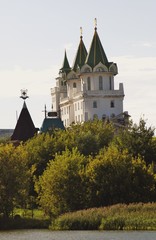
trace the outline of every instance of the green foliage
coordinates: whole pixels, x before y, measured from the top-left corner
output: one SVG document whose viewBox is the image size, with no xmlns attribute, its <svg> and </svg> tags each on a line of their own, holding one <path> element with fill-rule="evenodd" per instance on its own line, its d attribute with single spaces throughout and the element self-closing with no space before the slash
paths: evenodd
<svg viewBox="0 0 156 240">
<path fill-rule="evenodd" d="M 51 224 L 50 229 L 55 230 L 90 230 L 88 229 L 96 230 L 100 229 L 101 230 L 156 230 L 156 218 L 155 214 L 156 208 L 156 203 L 149 203 L 147 204 L 140 203 L 136 204 L 128 204 L 130 205 L 123 204 L 119 204 L 108 207 L 100 208 L 95 208 L 68 213 L 62 215 L 53 220 Z"/>
<path fill-rule="evenodd" d="M 38 176 L 42 174 L 46 167 L 48 162 L 52 159 L 55 154 L 55 141 L 53 137 L 47 133 L 48 134 L 40 134 L 36 136 L 28 141 L 26 143 L 24 146 L 26 153 L 27 151 L 27 156 L 29 167 L 33 167 L 34 174 Z"/>
<path fill-rule="evenodd" d="M 54 217 L 65 212 L 87 208 L 104 206 L 119 203 L 142 202 L 155 201 L 156 198 L 155 183 L 156 178 L 154 172 L 156 172 L 155 166 L 156 158 L 156 139 L 154 136 L 154 129 L 147 127 L 145 121 L 141 119 L 138 125 L 131 123 L 126 129 L 115 129 L 112 125 L 97 119 L 93 120 L 80 125 L 73 125 L 65 130 L 53 131 L 50 133 L 38 135 L 16 148 L 9 144 L 0 144 L 0 169 L 3 169 L 0 173 L 0 212 L 8 217 L 15 206 L 22 205 L 33 210 L 36 206 L 36 198 L 38 193 L 38 202 L 46 213 Z M 85 220 L 86 228 L 91 229 L 91 224 Z M 115 225 L 121 219 L 113 219 Z M 27 198 L 28 187 L 29 185 L 29 195 Z M 36 191 L 34 191 L 34 181 Z"/>
<path fill-rule="evenodd" d="M 113 143 L 120 149 L 127 149 L 130 154 L 132 154 L 133 157 L 136 157 L 141 156 L 145 161 L 148 164 L 154 161 L 155 163 L 156 161 L 156 143 L 154 140 L 153 142 L 154 132 L 155 129 L 151 127 L 147 127 L 146 124 L 145 120 L 141 119 L 140 118 L 139 124 L 133 124 L 133 122 L 130 122 L 129 126 L 125 129 L 124 130 L 122 129 L 115 137 Z"/>
<path fill-rule="evenodd" d="M 90 121 L 86 122 L 82 125 L 77 125 L 73 126 L 72 131 L 75 136 L 75 143 L 79 151 L 86 156 L 92 155 L 94 156 L 98 153 L 101 148 L 106 147 L 109 145 L 112 140 L 114 136 L 114 129 L 112 125 L 111 124 L 107 124 L 101 120 L 95 119 L 94 121 Z"/>
<path fill-rule="evenodd" d="M 16 148 L 12 145 L 11 144 L 7 144 L 5 145 L 0 145 L 0 170 L 1 168 L 0 175 L 0 213 L 7 218 L 9 217 L 15 206 L 19 205 L 18 204 L 22 205 L 24 203 L 25 199 L 27 196 L 29 173 L 27 166 L 26 156 L 25 151 L 24 152 L 22 146 L 20 146 Z"/>
<path fill-rule="evenodd" d="M 38 176 L 42 174 L 46 167 L 48 162 L 53 159 L 54 159 L 55 153 L 61 153 L 67 149 L 71 150 L 76 147 L 79 151 L 81 153 L 87 156 L 93 154 L 91 155 L 96 155 L 103 146 L 108 146 L 112 139 L 114 134 L 114 130 L 111 124 L 106 124 L 100 120 L 95 120 L 93 121 L 86 122 L 82 125 L 73 125 L 65 131 L 64 130 L 54 131 L 51 136 L 50 133 L 44 134 L 39 134 L 25 143 L 25 149 L 27 153 L 27 157 L 29 161 L 29 165 L 32 166 L 32 164 L 35 168 L 34 174 Z"/>
<path fill-rule="evenodd" d="M 19 208 L 15 208 L 14 211 L 14 218 L 17 214 L 18 215 L 23 218 L 28 218 L 26 219 L 30 218 L 44 220 L 49 218 L 46 216 L 45 215 L 43 211 L 44 210 L 38 209 L 33 209 L 33 213 L 32 215 L 32 210 L 30 209 Z"/>
<path fill-rule="evenodd" d="M 80 154 L 76 148 L 71 151 L 67 150 L 60 155 L 56 154 L 54 161 L 51 160 L 43 174 L 39 179 L 39 180 L 36 184 L 36 190 L 39 196 L 39 202 L 42 207 L 48 215 L 54 216 L 60 214 L 64 212 L 80 209 L 84 207 L 85 197 L 85 188 L 84 175 L 85 169 L 87 162 L 83 155 Z"/>
<path fill-rule="evenodd" d="M 131 156 L 126 150 L 120 151 L 115 146 L 110 146 L 109 148 L 101 151 L 89 164 L 87 170 L 87 176 L 89 184 L 88 191 L 90 195 L 90 203 L 95 207 L 103 206 L 118 203 L 122 203 L 137 202 L 141 201 L 146 202 L 152 200 L 154 196 L 155 186 L 155 181 L 154 176 L 153 169 L 147 167 L 144 161 L 140 158 L 134 159 Z"/>
<path fill-rule="evenodd" d="M 67 150 L 60 155 L 56 154 L 55 159 L 49 163 L 47 168 L 36 184 L 36 189 L 39 196 L 39 203 L 46 213 L 53 216 L 56 216 L 65 212 L 86 208 L 110 205 L 117 203 L 144 202 L 152 201 L 155 196 L 155 176 L 152 168 L 147 167 L 145 163 L 141 158 L 133 159 L 131 155 L 126 150 L 120 151 L 116 146 L 110 146 L 109 148 L 101 150 L 99 154 L 94 157 L 87 158 L 82 155 L 75 148 L 71 151 Z"/>
</svg>

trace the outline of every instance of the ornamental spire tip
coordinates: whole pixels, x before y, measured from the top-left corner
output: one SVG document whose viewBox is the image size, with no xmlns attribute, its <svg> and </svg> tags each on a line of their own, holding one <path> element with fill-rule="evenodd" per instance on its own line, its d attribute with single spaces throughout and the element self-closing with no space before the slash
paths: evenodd
<svg viewBox="0 0 156 240">
<path fill-rule="evenodd" d="M 95 26 L 95 30 L 97 30 L 97 18 L 95 18 L 94 21 Z"/>
<path fill-rule="evenodd" d="M 82 32 L 82 27 L 80 27 L 80 38 L 82 38 L 83 30 Z"/>
</svg>

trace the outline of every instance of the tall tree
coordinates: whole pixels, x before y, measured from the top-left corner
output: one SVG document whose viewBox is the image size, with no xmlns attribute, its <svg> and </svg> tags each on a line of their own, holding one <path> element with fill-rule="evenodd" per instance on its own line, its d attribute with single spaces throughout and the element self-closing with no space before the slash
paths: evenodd
<svg viewBox="0 0 156 240">
<path fill-rule="evenodd" d="M 155 177 L 152 168 L 147 167 L 144 161 L 140 158 L 134 159 L 126 150 L 120 151 L 117 147 L 112 146 L 107 149 L 102 150 L 89 164 L 87 168 L 88 188 L 88 202 L 90 202 L 90 207 L 96 207 L 115 204 L 116 203 L 124 203 L 137 202 L 141 201 L 145 202 L 154 200 L 155 182 Z"/>
<path fill-rule="evenodd" d="M 27 193 L 29 182 L 29 173 L 27 165 L 26 157 L 25 152 L 22 147 L 23 146 L 20 146 L 16 148 L 12 145 L 11 144 L 8 144 L 4 145 L 0 145 L 0 213 L 7 218 L 9 217 L 15 206 L 23 204 L 27 195 Z"/>
<path fill-rule="evenodd" d="M 86 160 L 83 155 L 81 155 L 75 148 L 71 152 L 67 150 L 60 155 L 55 155 L 55 160 L 50 162 L 47 168 L 44 172 L 42 176 L 40 176 L 39 180 L 36 184 L 36 189 L 38 193 L 39 197 L 39 202 L 43 209 L 50 215 L 57 215 L 69 211 L 77 210 L 83 208 L 85 203 L 85 187 L 84 176 L 86 164 Z"/>
<path fill-rule="evenodd" d="M 114 139 L 114 142 L 119 149 L 127 149 L 130 154 L 132 154 L 133 157 L 136 157 L 141 156 L 145 161 L 148 164 L 152 162 L 156 162 L 156 145 L 154 141 L 153 142 L 154 132 L 155 129 L 151 127 L 147 127 L 147 124 L 145 120 L 144 119 L 140 119 L 139 124 L 134 124 L 131 121 L 127 129 L 122 130 L 118 133 Z"/>
</svg>

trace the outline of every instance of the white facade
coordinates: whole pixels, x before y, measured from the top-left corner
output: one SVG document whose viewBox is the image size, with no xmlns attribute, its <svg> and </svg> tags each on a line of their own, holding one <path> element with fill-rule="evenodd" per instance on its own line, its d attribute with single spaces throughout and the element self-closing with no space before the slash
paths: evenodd
<svg viewBox="0 0 156 240">
<path fill-rule="evenodd" d="M 76 70 L 72 68 L 66 71 L 65 66 L 60 72 L 59 76 L 56 80 L 56 87 L 51 89 L 53 111 L 57 111 L 63 122 L 65 127 L 69 126 L 73 123 L 79 123 L 97 118 L 102 119 L 110 119 L 114 117 L 123 113 L 123 104 L 124 92 L 123 85 L 121 82 L 118 89 L 114 89 L 114 77 L 118 72 L 116 63 L 110 63 L 106 61 L 106 63 L 102 60 L 93 66 L 89 65 L 89 60 L 85 60 L 84 64 L 80 67 L 78 66 Z M 99 47 L 102 47 L 100 42 L 98 47 L 97 45 L 95 50 L 91 45 L 90 51 L 87 55 L 87 59 L 91 58 L 92 51 L 98 51 Z M 96 42 L 100 41 L 98 37 L 97 33 L 95 28 L 95 32 L 92 43 L 92 45 L 95 37 L 97 37 Z M 99 56 L 103 59 L 103 55 L 98 54 L 97 59 Z M 82 36 L 81 39 L 82 42 Z"/>
</svg>

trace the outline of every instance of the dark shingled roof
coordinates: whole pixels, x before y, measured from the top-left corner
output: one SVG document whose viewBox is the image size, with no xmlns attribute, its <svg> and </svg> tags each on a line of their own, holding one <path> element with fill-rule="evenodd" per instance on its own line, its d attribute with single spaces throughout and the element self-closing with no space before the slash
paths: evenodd
<svg viewBox="0 0 156 240">
<path fill-rule="evenodd" d="M 64 59 L 62 67 L 60 70 L 60 72 L 65 72 L 67 74 L 70 72 L 71 68 L 68 61 L 66 51 L 65 52 Z"/>
<path fill-rule="evenodd" d="M 87 64 L 93 68 L 94 67 L 99 63 L 101 62 L 102 63 L 107 66 L 108 64 L 109 66 L 109 63 L 106 55 L 102 45 L 99 37 L 97 31 L 96 27 L 95 30 L 95 31 L 92 41 L 88 55 L 85 62 Z"/>
<path fill-rule="evenodd" d="M 82 65 L 84 65 L 87 55 L 87 51 L 81 36 L 80 38 L 80 42 L 78 48 L 75 59 L 73 66 L 73 70 L 76 71 L 77 67 L 80 67 L 81 69 Z"/>
<path fill-rule="evenodd" d="M 38 129 L 36 128 L 35 127 L 29 112 L 27 108 L 25 101 L 19 117 L 14 131 L 12 137 L 11 135 L 11 140 L 14 141 L 26 141 L 31 138 L 37 133 Z"/>
</svg>

